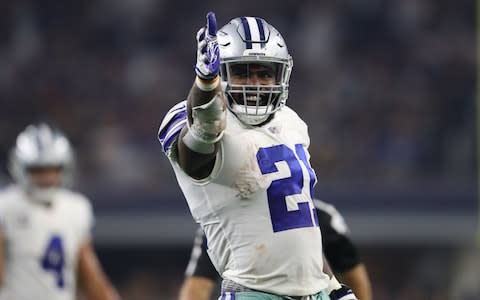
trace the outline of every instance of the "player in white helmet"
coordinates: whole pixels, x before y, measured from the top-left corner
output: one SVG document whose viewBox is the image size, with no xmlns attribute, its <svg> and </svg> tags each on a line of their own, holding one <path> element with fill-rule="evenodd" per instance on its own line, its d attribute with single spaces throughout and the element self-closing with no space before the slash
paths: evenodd
<svg viewBox="0 0 480 300">
<path fill-rule="evenodd" d="M 92 207 L 86 197 L 67 188 L 72 178 L 74 159 L 71 146 L 65 135 L 45 124 L 29 126 L 19 134 L 10 155 L 9 170 L 16 183 L 0 191 L 0 300 L 20 300 L 42 299 L 55 300 L 75 300 L 78 289 L 88 300 L 115 300 L 119 297 L 102 270 L 91 243 L 90 233 L 93 223 Z"/>
<path fill-rule="evenodd" d="M 312 199 L 312 190 L 317 178 L 310 165 L 308 147 L 310 143 L 307 126 L 293 110 L 286 106 L 292 61 L 283 38 L 277 30 L 263 19 L 255 17 L 242 17 L 233 19 L 218 31 L 214 14 L 207 14 L 207 26 L 197 33 L 198 45 L 195 82 L 186 100 L 174 106 L 163 119 L 159 131 L 160 142 L 172 165 L 193 217 L 200 225 L 206 236 L 209 257 L 222 278 L 222 299 L 330 299 L 357 299 L 350 289 L 339 284 L 335 277 L 324 273 L 321 234 Z"/>
</svg>

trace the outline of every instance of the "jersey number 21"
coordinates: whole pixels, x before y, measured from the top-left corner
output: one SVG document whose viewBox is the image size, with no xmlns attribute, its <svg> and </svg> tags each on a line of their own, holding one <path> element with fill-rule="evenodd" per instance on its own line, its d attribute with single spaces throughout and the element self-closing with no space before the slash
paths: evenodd
<svg viewBox="0 0 480 300">
<path fill-rule="evenodd" d="M 310 210 L 310 206 L 308 202 L 298 202 L 298 210 L 289 211 L 287 208 L 286 197 L 292 195 L 301 194 L 304 186 L 304 181 L 301 163 L 307 169 L 310 179 L 310 195 L 313 196 L 313 187 L 316 181 L 316 176 L 307 159 L 303 146 L 300 144 L 295 144 L 295 152 L 284 144 L 273 146 L 259 149 L 256 156 L 262 174 L 276 173 L 278 170 L 275 163 L 283 161 L 288 165 L 291 173 L 290 177 L 274 180 L 268 188 L 267 193 L 269 208 L 274 233 L 275 232 L 283 231 L 297 228 L 318 226 L 317 216 L 314 208 Z"/>
</svg>

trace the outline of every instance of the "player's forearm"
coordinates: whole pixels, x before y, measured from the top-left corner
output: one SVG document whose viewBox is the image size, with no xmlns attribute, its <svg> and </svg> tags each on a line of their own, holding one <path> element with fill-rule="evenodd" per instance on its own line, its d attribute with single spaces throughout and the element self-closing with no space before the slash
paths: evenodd
<svg viewBox="0 0 480 300">
<path fill-rule="evenodd" d="M 354 293 L 359 300 L 372 300 L 372 295 L 371 284 L 365 267 L 362 263 L 353 268 L 341 274 L 343 282 L 351 287 Z"/>
<path fill-rule="evenodd" d="M 194 138 L 205 143 L 213 143 L 217 142 L 225 127 L 226 108 L 220 84 L 220 80 L 217 75 L 213 80 L 204 80 L 197 77 L 194 84 L 191 89 L 188 98 L 188 118 L 189 130 L 194 136 Z"/>
<path fill-rule="evenodd" d="M 96 259 L 90 259 L 89 266 L 84 265 L 84 269 L 80 272 L 79 277 L 79 286 L 80 290 L 85 297 L 89 300 L 120 300 L 120 297 L 117 292 L 101 269 Z M 88 270 L 84 270 L 86 266 Z"/>
<path fill-rule="evenodd" d="M 195 83 L 191 89 L 188 98 L 188 131 L 182 134 L 179 151 L 184 144 L 190 150 L 194 152 L 205 156 L 206 159 L 201 159 L 201 161 L 210 162 L 216 153 L 216 144 L 222 137 L 226 124 L 226 108 L 219 82 L 218 76 L 211 80 L 204 80 L 197 77 Z M 189 157 L 184 151 L 180 151 L 180 157 Z M 180 165 L 182 166 L 181 158 Z M 187 161 L 186 165 L 190 164 Z"/>
<path fill-rule="evenodd" d="M 209 80 L 202 79 L 197 76 L 193 85 L 190 91 L 187 99 L 191 107 L 195 107 L 207 104 L 209 102 L 218 94 L 222 92 L 221 89 L 219 76 Z"/>
<path fill-rule="evenodd" d="M 103 271 L 95 253 L 90 243 L 85 243 L 80 249 L 78 265 L 78 279 L 80 291 L 85 295 L 88 300 L 119 300 L 120 298 L 118 294 L 111 284 L 107 277 Z"/>
</svg>

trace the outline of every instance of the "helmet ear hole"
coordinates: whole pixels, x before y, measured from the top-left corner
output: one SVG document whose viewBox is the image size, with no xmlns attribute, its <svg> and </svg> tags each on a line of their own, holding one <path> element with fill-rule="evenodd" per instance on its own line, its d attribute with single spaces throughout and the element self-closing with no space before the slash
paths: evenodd
<svg viewBox="0 0 480 300">
<path fill-rule="evenodd" d="M 253 17 L 240 17 L 232 20 L 219 30 L 218 39 L 220 49 L 221 65 L 220 72 L 223 90 L 226 95 L 228 107 L 241 121 L 250 125 L 257 125 L 265 121 L 285 104 L 288 96 L 288 90 L 290 75 L 292 67 L 292 60 L 282 36 L 274 27 L 261 18 Z"/>
</svg>

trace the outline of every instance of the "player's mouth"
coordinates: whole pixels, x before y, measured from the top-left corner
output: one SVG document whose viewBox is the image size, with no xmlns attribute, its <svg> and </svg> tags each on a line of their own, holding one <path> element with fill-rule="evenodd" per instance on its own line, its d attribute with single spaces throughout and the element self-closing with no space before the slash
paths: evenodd
<svg viewBox="0 0 480 300">
<path fill-rule="evenodd" d="M 264 94 L 261 94 L 257 95 L 249 95 L 245 97 L 247 106 L 266 106 L 268 103 L 268 96 Z"/>
<path fill-rule="evenodd" d="M 257 106 L 257 101 L 261 99 L 262 98 L 255 95 L 250 95 L 252 96 L 247 96 L 246 98 L 247 106 Z"/>
</svg>

